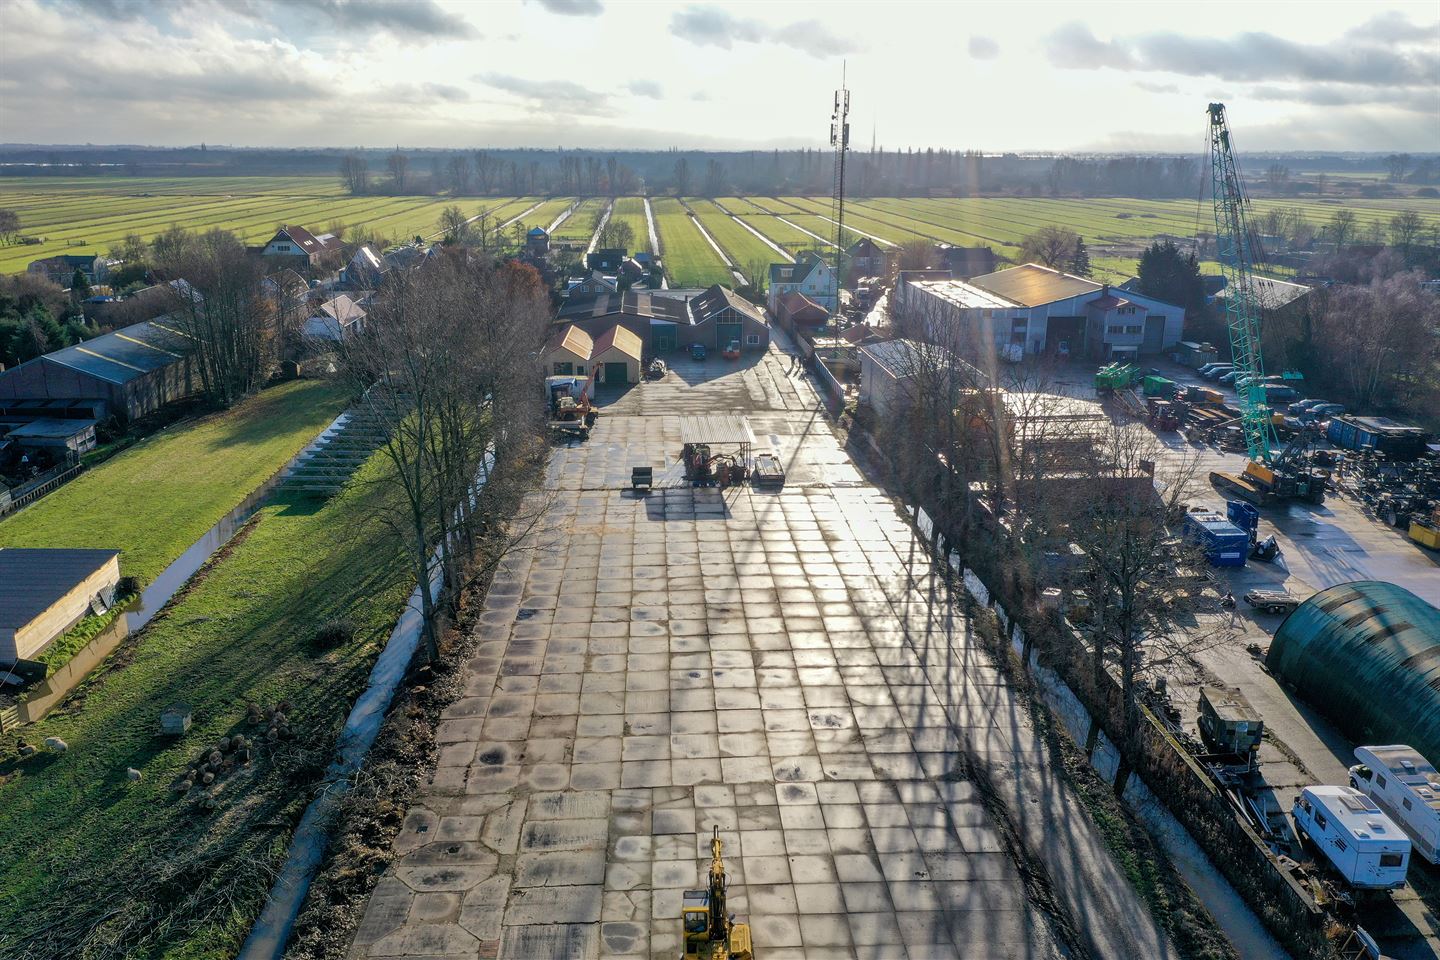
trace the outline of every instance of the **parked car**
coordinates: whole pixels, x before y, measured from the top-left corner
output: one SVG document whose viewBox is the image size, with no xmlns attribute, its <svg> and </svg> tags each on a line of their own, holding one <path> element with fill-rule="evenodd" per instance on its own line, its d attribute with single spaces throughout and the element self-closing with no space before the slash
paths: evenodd
<svg viewBox="0 0 1440 960">
<path fill-rule="evenodd" d="M 1200 370 L 1200 374 L 1204 379 L 1211 380 L 1219 379 L 1223 375 L 1232 371 L 1235 369 L 1233 364 L 1225 363 L 1208 365 Z"/>
<path fill-rule="evenodd" d="M 1286 403 L 1294 399 L 1297 395 L 1296 391 L 1291 387 L 1280 384 L 1271 384 L 1267 383 L 1264 387 L 1266 402 L 1272 405 L 1276 405 Z"/>
<path fill-rule="evenodd" d="M 1292 415 L 1297 415 L 1325 402 L 1320 399 L 1309 398 L 1291 403 L 1287 408 L 1287 412 Z"/>
<path fill-rule="evenodd" d="M 1343 415 L 1346 411 L 1344 405 L 1336 403 L 1321 403 L 1309 408 L 1308 413 L 1317 419 L 1329 419 L 1334 417 Z"/>
<path fill-rule="evenodd" d="M 1231 384 L 1235 383 L 1236 379 L 1240 375 L 1241 371 L 1232 368 L 1232 369 L 1224 373 L 1219 376 L 1219 382 L 1227 384 Z"/>
<path fill-rule="evenodd" d="M 1216 368 L 1229 365 L 1219 361 L 1211 361 L 1196 368 L 1197 374 L 1203 377 L 1207 375 Z"/>
</svg>

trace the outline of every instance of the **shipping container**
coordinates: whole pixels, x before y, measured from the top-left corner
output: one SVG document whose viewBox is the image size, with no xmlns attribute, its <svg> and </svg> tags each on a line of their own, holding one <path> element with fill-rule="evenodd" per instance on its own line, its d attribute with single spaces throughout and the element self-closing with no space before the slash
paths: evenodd
<svg viewBox="0 0 1440 960">
<path fill-rule="evenodd" d="M 1375 449 L 1392 461 L 1409 462 L 1424 454 L 1427 437 L 1425 431 L 1418 427 L 1405 425 L 1385 417 L 1336 416 L 1330 420 L 1326 436 L 1331 442 L 1340 447 L 1352 450 Z"/>
<path fill-rule="evenodd" d="M 1249 534 L 1219 514 L 1212 512 L 1194 512 L 1186 515 L 1182 531 L 1185 539 L 1198 545 L 1211 565 L 1223 567 L 1245 566 L 1249 545 Z"/>
</svg>

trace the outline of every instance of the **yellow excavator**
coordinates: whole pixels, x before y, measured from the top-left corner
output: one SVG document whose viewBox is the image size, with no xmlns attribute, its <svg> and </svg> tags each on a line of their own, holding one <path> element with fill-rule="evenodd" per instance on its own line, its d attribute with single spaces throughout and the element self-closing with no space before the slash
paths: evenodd
<svg viewBox="0 0 1440 960">
<path fill-rule="evenodd" d="M 722 858 L 722 842 L 716 825 L 711 844 L 712 856 L 707 889 L 683 891 L 682 914 L 684 952 L 680 960 L 754 960 L 749 924 L 735 922 L 726 909 L 727 881 Z"/>
</svg>

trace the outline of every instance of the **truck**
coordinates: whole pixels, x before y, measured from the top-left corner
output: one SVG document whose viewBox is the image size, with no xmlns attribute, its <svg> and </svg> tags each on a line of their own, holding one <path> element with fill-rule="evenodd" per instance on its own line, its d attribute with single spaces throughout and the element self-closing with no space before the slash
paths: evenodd
<svg viewBox="0 0 1440 960">
<path fill-rule="evenodd" d="M 1357 747 L 1353 754 L 1360 763 L 1349 768 L 1349 785 L 1373 800 L 1410 838 L 1414 851 L 1431 864 L 1440 864 L 1440 771 L 1414 748 L 1402 744 Z"/>
<path fill-rule="evenodd" d="M 1293 804 L 1291 814 L 1302 840 L 1311 843 L 1339 873 L 1348 885 L 1358 890 L 1391 890 L 1404 888 L 1412 846 L 1410 839 L 1368 796 L 1349 786 L 1315 785 L 1304 788 Z"/>
</svg>

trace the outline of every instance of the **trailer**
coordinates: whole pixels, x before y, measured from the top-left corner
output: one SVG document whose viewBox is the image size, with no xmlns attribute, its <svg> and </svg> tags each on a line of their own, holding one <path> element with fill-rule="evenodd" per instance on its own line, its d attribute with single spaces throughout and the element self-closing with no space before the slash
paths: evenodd
<svg viewBox="0 0 1440 960">
<path fill-rule="evenodd" d="M 1370 797 L 1410 838 L 1414 850 L 1431 864 L 1440 864 L 1440 772 L 1415 749 L 1407 745 L 1359 746 L 1353 753 L 1361 763 L 1349 769 L 1350 786 Z"/>
<path fill-rule="evenodd" d="M 1349 786 L 1316 785 L 1304 788 L 1295 801 L 1291 813 L 1300 836 L 1315 846 L 1351 887 L 1360 890 L 1390 890 L 1404 888 L 1412 845 L 1408 837 L 1368 796 Z"/>
</svg>

